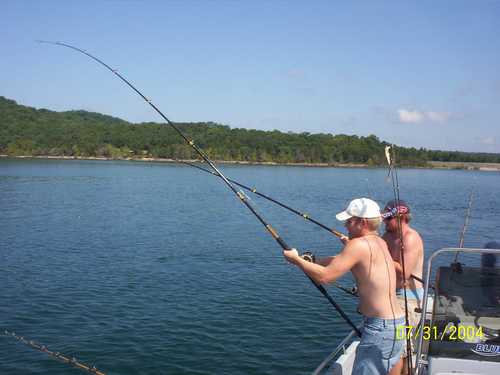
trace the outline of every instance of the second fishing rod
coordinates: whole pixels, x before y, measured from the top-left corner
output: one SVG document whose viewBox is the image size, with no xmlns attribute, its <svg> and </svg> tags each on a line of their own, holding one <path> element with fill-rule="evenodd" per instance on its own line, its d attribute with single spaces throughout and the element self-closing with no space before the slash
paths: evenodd
<svg viewBox="0 0 500 375">
<path fill-rule="evenodd" d="M 304 218 L 305 220 L 309 221 L 323 229 L 334 235 L 343 241 L 348 240 L 348 237 L 344 234 L 331 228 L 324 224 L 318 221 L 313 218 L 308 214 L 300 211 L 289 206 L 263 193 L 258 191 L 255 187 L 250 187 L 243 184 L 237 181 L 232 179 L 227 179 L 232 183 L 240 187 L 261 197 L 274 203 L 283 208 L 288 210 L 293 213 Z M 217 173 L 209 170 L 193 163 L 186 161 L 175 159 L 177 163 L 178 162 L 198 169 L 205 172 L 213 175 L 219 177 Z M 351 290 L 335 284 L 335 286 L 349 294 L 353 295 L 355 294 Z M 418 281 L 423 283 L 422 279 L 412 274 L 410 277 Z"/>
<path fill-rule="evenodd" d="M 89 53 L 79 48 L 66 43 L 49 41 L 38 41 L 41 43 L 45 43 L 65 47 L 73 50 L 85 55 L 103 66 L 110 71 L 136 93 L 162 117 L 166 122 L 170 126 L 185 140 L 188 145 L 192 147 L 199 156 L 212 168 L 228 187 L 254 215 L 258 220 L 267 230 L 284 251 L 291 249 L 272 226 L 260 215 L 250 203 L 243 192 L 236 189 L 227 178 L 215 165 L 205 153 L 172 122 L 161 112 L 157 106 L 140 91 L 119 73 L 114 69 L 100 59 Z M 315 282 L 311 277 L 307 276 L 313 284 L 332 305 L 342 317 L 356 332 L 361 337 L 361 332 L 342 309 L 328 293 L 322 285 Z"/>
</svg>

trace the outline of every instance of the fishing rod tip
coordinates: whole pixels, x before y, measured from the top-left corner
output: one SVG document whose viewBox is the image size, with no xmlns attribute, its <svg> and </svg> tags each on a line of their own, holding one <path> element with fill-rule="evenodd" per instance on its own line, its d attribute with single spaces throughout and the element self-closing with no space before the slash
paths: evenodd
<svg viewBox="0 0 500 375">
<path fill-rule="evenodd" d="M 58 45 L 56 44 L 61 44 L 61 42 L 57 41 L 53 41 L 37 39 L 36 38 L 35 42 L 40 43 L 49 44 L 53 44 Z"/>
</svg>

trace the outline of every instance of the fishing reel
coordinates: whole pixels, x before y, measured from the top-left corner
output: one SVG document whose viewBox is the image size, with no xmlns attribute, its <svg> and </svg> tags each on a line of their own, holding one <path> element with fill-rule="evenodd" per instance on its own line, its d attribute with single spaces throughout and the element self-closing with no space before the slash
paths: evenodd
<svg viewBox="0 0 500 375">
<path fill-rule="evenodd" d="M 315 263 L 316 257 L 315 259 L 315 255 L 311 252 L 309 251 L 305 251 L 301 256 L 304 260 L 309 261 L 307 262 Z"/>
<path fill-rule="evenodd" d="M 462 266 L 463 264 L 459 262 L 454 262 L 450 264 L 450 265 L 452 272 L 454 272 L 458 274 L 462 274 L 463 272 L 463 268 Z"/>
</svg>

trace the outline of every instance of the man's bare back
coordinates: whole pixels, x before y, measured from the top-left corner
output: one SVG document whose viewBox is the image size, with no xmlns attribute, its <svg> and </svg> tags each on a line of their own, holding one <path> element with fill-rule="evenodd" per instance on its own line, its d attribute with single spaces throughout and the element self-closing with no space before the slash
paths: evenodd
<svg viewBox="0 0 500 375">
<path fill-rule="evenodd" d="M 367 317 L 377 317 L 387 319 L 394 319 L 403 315 L 396 300 L 395 292 L 396 284 L 396 274 L 389 251 L 385 242 L 378 235 L 368 235 L 351 240 L 348 245 L 344 251 L 351 251 L 348 247 L 354 248 L 359 257 L 359 262 L 352 268 L 352 272 L 356 279 L 360 300 L 359 309 L 362 314 Z"/>
<path fill-rule="evenodd" d="M 424 260 L 423 241 L 418 233 L 406 223 L 402 223 L 403 229 L 405 268 L 405 274 L 407 282 L 407 288 L 414 290 L 422 287 L 422 284 L 410 276 L 413 275 L 421 279 L 423 274 L 423 264 Z M 397 288 L 404 288 L 403 272 L 401 254 L 401 244 L 400 237 L 398 232 L 387 231 L 382 237 L 387 243 L 392 259 L 397 263 L 396 270 L 398 275 Z"/>
<path fill-rule="evenodd" d="M 422 239 L 416 230 L 410 227 L 410 222 L 412 217 L 409 205 L 403 200 L 394 200 L 387 203 L 384 209 L 384 221 L 386 231 L 382 238 L 387 242 L 391 256 L 394 260 L 398 279 L 398 283 L 397 287 L 400 289 L 405 287 L 414 290 L 421 288 L 424 286 L 410 276 L 412 275 L 422 279 L 423 272 L 424 252 L 424 248 Z M 404 267 L 405 279 L 403 276 L 403 259 L 401 252 L 402 247 L 404 250 Z M 403 246 L 401 246 L 401 236 L 403 239 Z"/>
</svg>

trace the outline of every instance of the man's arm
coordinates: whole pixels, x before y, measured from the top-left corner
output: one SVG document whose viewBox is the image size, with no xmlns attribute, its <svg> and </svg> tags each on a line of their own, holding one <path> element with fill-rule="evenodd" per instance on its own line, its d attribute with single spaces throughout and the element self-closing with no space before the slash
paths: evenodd
<svg viewBox="0 0 500 375">
<path fill-rule="evenodd" d="M 393 261 L 393 262 L 395 269 L 396 272 L 398 276 L 402 275 L 403 269 L 401 264 L 397 261 Z"/>
<path fill-rule="evenodd" d="M 284 250 L 284 255 L 288 261 L 298 266 L 299 267 L 318 284 L 326 284 L 334 281 L 352 269 L 356 265 L 359 260 L 359 252 L 354 251 L 354 245 L 351 240 L 338 256 L 333 257 L 327 266 L 322 265 L 309 262 L 301 258 L 295 249 L 289 250 Z"/>
<path fill-rule="evenodd" d="M 327 266 L 332 262 L 335 257 L 336 256 L 331 256 L 329 257 L 316 257 L 316 259 L 315 263 L 326 267 Z"/>
</svg>

